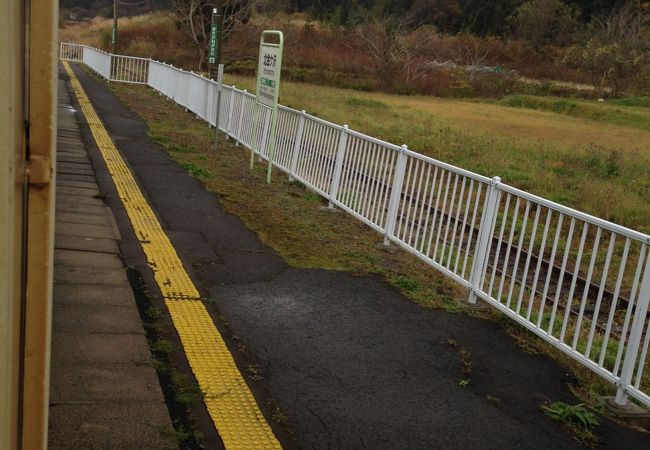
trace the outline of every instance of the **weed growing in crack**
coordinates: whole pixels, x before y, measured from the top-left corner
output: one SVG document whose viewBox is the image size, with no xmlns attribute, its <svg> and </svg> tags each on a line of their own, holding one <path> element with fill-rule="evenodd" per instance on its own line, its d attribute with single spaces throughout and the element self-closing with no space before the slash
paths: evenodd
<svg viewBox="0 0 650 450">
<path fill-rule="evenodd" d="M 574 436 L 581 442 L 594 447 L 597 442 L 597 437 L 592 431 L 601 423 L 595 413 L 584 407 L 583 403 L 572 405 L 559 401 L 552 403 L 548 403 L 541 405 L 542 410 L 550 417 L 554 420 L 560 422 L 571 431 Z"/>
<path fill-rule="evenodd" d="M 257 364 L 249 364 L 246 369 L 246 371 L 252 380 L 253 380 L 257 381 L 262 379 L 262 373 Z"/>
</svg>

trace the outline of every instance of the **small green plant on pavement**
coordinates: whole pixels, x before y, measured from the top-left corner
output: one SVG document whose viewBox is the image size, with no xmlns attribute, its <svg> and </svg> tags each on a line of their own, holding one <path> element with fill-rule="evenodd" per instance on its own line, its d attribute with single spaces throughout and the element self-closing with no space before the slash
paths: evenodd
<svg viewBox="0 0 650 450">
<path fill-rule="evenodd" d="M 562 423 L 572 431 L 576 438 L 580 441 L 587 444 L 595 444 L 598 438 L 593 434 L 593 430 L 600 424 L 598 417 L 593 412 L 586 408 L 582 403 L 574 405 L 570 405 L 563 402 L 560 401 L 552 403 L 541 405 L 542 410 L 551 418 Z"/>
</svg>

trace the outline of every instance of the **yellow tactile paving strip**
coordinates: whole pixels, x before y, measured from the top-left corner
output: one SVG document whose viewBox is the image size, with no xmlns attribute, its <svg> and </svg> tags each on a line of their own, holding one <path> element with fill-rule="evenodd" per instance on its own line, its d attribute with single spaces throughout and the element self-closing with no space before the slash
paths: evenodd
<svg viewBox="0 0 650 450">
<path fill-rule="evenodd" d="M 190 365 L 205 396 L 204 400 L 210 415 L 227 449 L 282 449 L 280 445 L 262 414 L 253 396 L 245 382 L 221 336 L 200 299 L 200 295 L 183 266 L 181 261 L 151 208 L 142 194 L 133 176 L 95 111 L 84 90 L 68 63 L 64 61 L 65 68 L 71 79 L 72 86 L 91 131 L 111 175 L 129 218 L 155 276 Z"/>
</svg>

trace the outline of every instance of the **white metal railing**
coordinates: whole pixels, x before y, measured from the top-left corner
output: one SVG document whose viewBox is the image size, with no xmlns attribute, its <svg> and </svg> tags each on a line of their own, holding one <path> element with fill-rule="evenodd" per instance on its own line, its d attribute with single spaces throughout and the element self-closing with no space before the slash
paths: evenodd
<svg viewBox="0 0 650 450">
<path fill-rule="evenodd" d="M 132 57 L 117 55 L 111 55 L 111 66 L 110 79 L 116 81 L 141 84 L 146 84 L 148 79 L 149 59 Z"/>
<path fill-rule="evenodd" d="M 66 43 L 60 43 L 60 59 L 63 60 L 75 61 L 79 62 L 83 61 L 83 50 L 85 46 L 76 44 Z"/>
<path fill-rule="evenodd" d="M 110 81 L 116 81 L 139 84 L 147 84 L 149 77 L 149 71 L 150 59 L 111 54 L 101 50 L 87 46 L 77 44 L 65 43 L 60 43 L 60 59 L 63 60 L 82 62 L 102 77 Z"/>
<path fill-rule="evenodd" d="M 111 55 L 103 51 L 85 46 L 82 53 L 82 57 L 83 63 L 107 80 L 110 80 L 111 70 Z"/>
<path fill-rule="evenodd" d="M 650 337 L 648 306 L 650 295 L 650 236 L 609 222 L 503 184 L 498 177 L 490 179 L 359 132 L 280 105 L 276 138 L 276 157 L 273 164 L 326 198 L 332 206 L 337 206 L 384 235 L 385 242 L 393 242 L 469 289 L 471 303 L 478 297 L 617 387 L 617 402 L 625 404 L 628 395 L 650 407 L 650 376 L 647 372 Z M 108 54 L 92 48 L 61 44 L 61 58 L 82 61 L 106 79 L 145 84 L 214 126 L 216 122 L 216 82 L 161 62 Z M 218 128 L 249 149 L 255 131 L 259 157 L 267 160 L 270 114 L 262 109 L 257 130 L 253 130 L 254 94 L 224 84 Z"/>
</svg>

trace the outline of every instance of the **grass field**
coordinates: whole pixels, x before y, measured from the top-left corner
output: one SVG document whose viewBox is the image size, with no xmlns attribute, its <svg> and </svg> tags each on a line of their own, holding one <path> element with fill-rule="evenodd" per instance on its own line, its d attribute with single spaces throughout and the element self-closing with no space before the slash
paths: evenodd
<svg viewBox="0 0 650 450">
<path fill-rule="evenodd" d="M 347 124 L 354 129 L 396 144 L 405 143 L 413 150 L 488 176 L 498 175 L 507 183 L 558 202 L 641 231 L 650 232 L 650 110 L 647 99 L 642 98 L 603 102 L 544 97 L 514 96 L 498 101 L 451 100 L 426 97 L 370 93 L 297 83 L 286 83 L 282 86 L 281 103 L 340 124 Z M 253 78 L 226 75 L 226 82 L 251 90 L 255 87 Z"/>
</svg>

